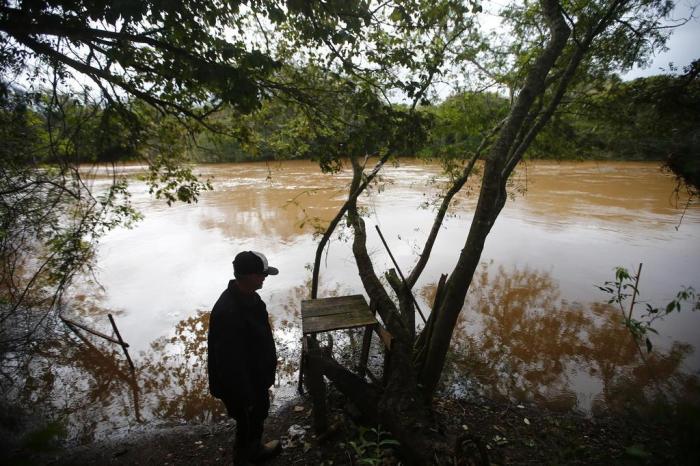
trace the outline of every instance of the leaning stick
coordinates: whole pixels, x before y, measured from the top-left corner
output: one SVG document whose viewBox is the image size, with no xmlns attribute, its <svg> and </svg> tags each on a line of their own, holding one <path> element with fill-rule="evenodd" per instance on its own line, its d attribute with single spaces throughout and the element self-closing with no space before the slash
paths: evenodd
<svg viewBox="0 0 700 466">
<path fill-rule="evenodd" d="M 393 255 L 378 225 L 374 225 L 377 231 L 381 240 L 387 251 L 397 271 L 405 286 L 408 287 L 406 280 Z M 415 297 L 409 287 L 408 291 L 424 323 L 426 323 L 426 319 Z"/>
</svg>

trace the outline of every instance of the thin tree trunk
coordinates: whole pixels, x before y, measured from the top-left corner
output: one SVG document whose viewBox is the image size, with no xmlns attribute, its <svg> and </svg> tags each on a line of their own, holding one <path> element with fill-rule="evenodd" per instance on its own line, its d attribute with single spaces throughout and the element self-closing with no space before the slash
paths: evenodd
<svg viewBox="0 0 700 466">
<path fill-rule="evenodd" d="M 408 329 L 403 316 L 399 312 L 375 273 L 372 263 L 366 248 L 366 232 L 364 222 L 358 213 L 356 203 L 351 202 L 348 209 L 348 221 L 354 230 L 353 251 L 362 283 L 386 326 L 393 336 L 392 345 L 388 355 L 391 361 L 384 376 L 386 383 L 377 407 L 377 413 L 382 425 L 391 432 L 393 437 L 401 443 L 401 449 L 405 455 L 404 459 L 407 464 L 430 464 L 434 450 L 445 450 L 445 441 L 439 436 L 428 429 L 432 423 L 429 405 L 425 402 L 417 383 L 417 375 L 413 361 L 414 333 Z M 358 162 L 353 159 L 354 183 L 361 178 L 362 170 Z"/>
<path fill-rule="evenodd" d="M 429 398 L 436 388 L 441 375 L 453 332 L 455 327 L 474 273 L 479 263 L 486 238 L 506 201 L 505 186 L 509 173 L 505 172 L 509 153 L 536 98 L 544 92 L 546 77 L 563 51 L 569 36 L 570 31 L 563 18 L 557 0 L 542 0 L 541 4 L 552 35 L 549 42 L 530 70 L 516 101 L 487 158 L 479 198 L 469 233 L 464 247 L 446 285 L 445 297 L 440 306 L 430 340 L 427 347 L 426 361 L 419 376 L 419 380 L 426 394 Z"/>
<path fill-rule="evenodd" d="M 312 275 L 312 280 L 311 299 L 317 299 L 321 258 L 326 245 L 335 230 L 335 229 L 346 213 L 350 205 L 355 202 L 359 196 L 371 182 L 381 169 L 391 154 L 387 153 L 380 159 L 373 169 L 364 180 L 359 181 L 350 189 L 350 193 L 348 199 L 344 204 L 330 223 L 320 240 L 316 250 L 313 270 Z"/>
</svg>

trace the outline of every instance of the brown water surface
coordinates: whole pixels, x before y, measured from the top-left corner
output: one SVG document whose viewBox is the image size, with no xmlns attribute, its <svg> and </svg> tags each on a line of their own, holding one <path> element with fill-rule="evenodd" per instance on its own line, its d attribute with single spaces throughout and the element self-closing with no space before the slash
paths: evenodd
<svg viewBox="0 0 700 466">
<path fill-rule="evenodd" d="M 674 198 L 674 180 L 652 163 L 575 163 L 537 162 L 520 169 L 510 190 L 511 196 L 488 240 L 456 333 L 445 389 L 460 396 L 475 392 L 595 413 L 619 402 L 645 398 L 660 383 L 669 394 L 682 384 L 689 387 L 700 369 L 698 353 L 700 312 L 675 313 L 656 325 L 655 352 L 642 361 L 619 317 L 619 310 L 605 304 L 607 297 L 593 287 L 613 278 L 613 266 L 633 268 L 642 261 L 641 300 L 662 306 L 684 285 L 700 290 L 700 206 Z M 100 246 L 98 279 L 105 289 L 100 293 L 86 282 L 75 290 L 74 317 L 93 327 L 109 330 L 106 312 L 113 312 L 138 368 L 137 384 L 128 381 L 121 353 L 110 347 L 99 353 L 74 340 L 43 349 L 59 360 L 35 367 L 31 392 L 16 395 L 65 413 L 72 437 L 82 441 L 154 422 L 209 422 L 222 414 L 218 403 L 208 396 L 205 374 L 207 313 L 232 276 L 231 261 L 238 251 L 250 249 L 264 252 L 281 273 L 268 279 L 260 293 L 271 311 L 281 362 L 277 400 L 293 391 L 298 358 L 300 300 L 306 298 L 315 246 L 313 231 L 333 217 L 345 197 L 350 174 L 323 175 L 312 162 L 205 165 L 196 168 L 202 176 L 212 178 L 214 191 L 203 194 L 198 204 L 169 207 L 149 197 L 143 184 L 133 178 L 134 201 L 145 217 L 134 229 L 111 232 Z M 445 180 L 438 165 L 403 159 L 399 166 L 387 167 L 379 184 L 362 200 L 368 228 L 379 224 L 404 272 L 409 271 L 432 224 L 433 204 Z M 422 308 L 428 310 L 439 274 L 450 272 L 464 243 L 475 202 L 473 185 L 458 196 L 441 231 L 430 261 L 416 289 Z M 321 271 L 321 296 L 363 292 L 347 239 L 348 232 L 341 228 L 332 241 Z M 385 271 L 391 263 L 377 236 L 370 233 L 369 246 L 376 270 Z M 128 169 L 136 176 L 139 167 Z"/>
</svg>

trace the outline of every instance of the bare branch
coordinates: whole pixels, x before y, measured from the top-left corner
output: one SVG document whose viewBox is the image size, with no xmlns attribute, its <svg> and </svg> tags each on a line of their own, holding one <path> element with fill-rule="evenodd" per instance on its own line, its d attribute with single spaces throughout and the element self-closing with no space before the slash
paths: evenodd
<svg viewBox="0 0 700 466">
<path fill-rule="evenodd" d="M 339 210 L 335 217 L 331 221 L 318 244 L 316 251 L 314 265 L 312 275 L 312 280 L 311 299 L 317 299 L 320 267 L 323 251 L 331 235 L 350 207 L 367 187 L 378 173 L 391 155 L 388 153 L 382 156 L 371 172 L 366 176 L 362 180 L 355 189 L 350 191 L 348 199 Z"/>
<path fill-rule="evenodd" d="M 490 131 L 482 140 L 479 146 L 463 169 L 461 173 L 452 183 L 449 189 L 444 195 L 439 209 L 435 217 L 429 234 L 424 245 L 423 250 L 420 254 L 418 261 L 409 275 L 406 281 L 406 286 L 410 289 L 414 286 L 426 266 L 436 239 L 443 221 L 452 199 L 462 188 L 466 184 L 476 162 L 481 156 L 483 151 L 488 145 L 493 137 L 503 125 L 504 120 L 495 125 Z"/>
</svg>

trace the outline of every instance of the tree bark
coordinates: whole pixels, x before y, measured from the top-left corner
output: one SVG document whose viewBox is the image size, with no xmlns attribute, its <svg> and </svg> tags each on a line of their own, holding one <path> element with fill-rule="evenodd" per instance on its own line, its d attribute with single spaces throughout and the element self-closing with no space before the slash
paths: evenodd
<svg viewBox="0 0 700 466">
<path fill-rule="evenodd" d="M 356 202 L 351 202 L 348 209 L 348 220 L 354 231 L 353 250 L 361 280 L 376 309 L 393 338 L 391 348 L 387 351 L 391 362 L 386 368 L 387 372 L 384 376 L 386 384 L 377 406 L 377 412 L 382 425 L 390 431 L 395 439 L 399 441 L 407 464 L 430 464 L 435 449 L 444 450 L 445 440 L 427 428 L 432 424 L 429 404 L 425 402 L 417 383 L 417 375 L 413 361 L 414 334 L 396 307 L 378 278 L 366 248 L 366 232 L 363 220 L 357 211 Z M 354 183 L 362 177 L 362 168 L 358 161 L 353 159 Z M 408 299 L 402 301 L 412 303 Z"/>
</svg>

